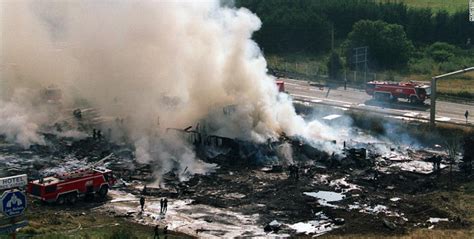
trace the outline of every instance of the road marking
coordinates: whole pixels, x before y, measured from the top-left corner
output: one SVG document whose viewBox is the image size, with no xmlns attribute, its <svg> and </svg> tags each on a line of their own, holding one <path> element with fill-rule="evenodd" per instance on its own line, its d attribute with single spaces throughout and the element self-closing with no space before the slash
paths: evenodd
<svg viewBox="0 0 474 239">
<path fill-rule="evenodd" d="M 437 117 L 435 118 L 436 120 L 437 121 L 445 122 L 448 121 L 452 120 L 448 117 Z"/>
<path fill-rule="evenodd" d="M 290 95 L 300 97 L 314 99 L 321 101 L 327 101 L 340 103 L 345 104 L 350 104 L 350 102 L 335 100 L 329 99 L 325 99 L 317 97 L 304 95 L 296 94 L 292 94 Z"/>
<path fill-rule="evenodd" d="M 334 108 L 345 108 L 351 108 L 360 110 L 371 111 L 373 110 L 374 113 L 384 114 L 388 114 L 389 117 L 396 118 L 398 113 L 398 119 L 409 119 L 405 117 L 417 118 L 413 120 L 420 119 L 425 121 L 429 119 L 429 115 L 422 112 L 419 113 L 405 110 L 401 110 L 381 107 L 377 106 L 366 105 L 362 103 L 356 105 L 349 102 L 335 100 L 322 98 L 312 96 L 297 94 L 291 94 L 291 96 L 298 97 L 304 102 L 308 103 L 308 101 L 314 103 L 325 104 Z M 454 122 L 458 124 L 461 124 L 465 122 L 465 119 L 452 117 L 442 116 L 438 116 L 435 121 L 444 122 Z M 342 104 L 340 105 L 330 105 L 332 104 Z"/>
</svg>

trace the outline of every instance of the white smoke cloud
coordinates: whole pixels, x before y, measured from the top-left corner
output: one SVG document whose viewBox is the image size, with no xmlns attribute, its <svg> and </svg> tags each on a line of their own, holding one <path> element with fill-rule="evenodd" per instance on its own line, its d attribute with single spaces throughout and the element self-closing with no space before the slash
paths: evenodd
<svg viewBox="0 0 474 239">
<path fill-rule="evenodd" d="M 189 146 L 173 137 L 165 136 L 164 129 L 170 127 L 183 128 L 193 124 L 228 105 L 236 105 L 236 113 L 228 119 L 214 119 L 216 131 L 226 136 L 242 138 L 262 142 L 270 138 L 277 138 L 282 131 L 289 135 L 314 135 L 319 129 L 313 126 L 308 128 L 303 119 L 296 114 L 291 101 L 285 94 L 279 94 L 273 78 L 266 74 L 266 62 L 257 45 L 251 38 L 252 34 L 260 28 L 261 23 L 258 17 L 245 8 L 235 9 L 229 3 L 222 5 L 217 1 L 142 1 L 126 0 L 110 1 L 74 0 L 66 1 L 32 0 L 1 1 L 3 13 L 1 20 L 2 30 L 2 79 L 4 87 L 3 102 L 0 111 L 0 133 L 27 146 L 33 143 L 44 143 L 41 137 L 34 133 L 46 122 L 31 116 L 34 107 L 27 104 L 17 106 L 21 111 L 16 114 L 11 113 L 12 93 L 19 89 L 38 90 L 52 84 L 63 90 L 63 108 L 73 108 L 78 101 L 85 101 L 93 107 L 100 108 L 104 115 L 124 118 L 127 135 L 135 143 L 137 160 L 141 162 L 157 162 L 162 173 L 172 170 L 174 161 L 178 162 L 180 172 L 206 167 L 196 166 L 196 157 Z"/>
<path fill-rule="evenodd" d="M 45 145 L 45 141 L 43 137 L 38 134 L 40 124 L 47 121 L 47 115 L 38 110 L 34 110 L 34 106 L 30 100 L 31 96 L 30 92 L 23 90 L 17 90 L 10 101 L 6 102 L 0 101 L 0 133 L 5 136 L 8 141 L 14 142 L 19 144 L 26 148 L 30 147 L 33 144 Z"/>
</svg>

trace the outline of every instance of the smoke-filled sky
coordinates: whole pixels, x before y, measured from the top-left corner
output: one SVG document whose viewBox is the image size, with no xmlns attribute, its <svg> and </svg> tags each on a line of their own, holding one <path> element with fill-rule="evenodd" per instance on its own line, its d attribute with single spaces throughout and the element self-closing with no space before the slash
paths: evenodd
<svg viewBox="0 0 474 239">
<path fill-rule="evenodd" d="M 7 140 L 14 141 L 27 147 L 34 143 L 45 144 L 44 140 L 38 132 L 43 126 L 55 121 L 49 106 L 42 106 L 38 97 L 40 90 L 53 85 L 62 90 L 62 110 L 77 107 L 77 102 L 86 102 L 90 106 L 101 110 L 103 115 L 124 118 L 128 136 L 135 144 L 137 159 L 141 161 L 157 161 L 165 171 L 172 167 L 168 160 L 192 163 L 194 155 L 185 144 L 174 138 L 152 133 L 171 127 L 182 128 L 198 123 L 203 118 L 212 118 L 213 130 L 223 136 L 240 138 L 260 142 L 277 137 L 282 131 L 289 135 L 304 134 L 306 127 L 302 118 L 296 115 L 290 99 L 286 95 L 278 93 L 274 79 L 266 74 L 266 62 L 258 46 L 250 37 L 262 26 L 259 18 L 248 10 L 243 8 L 237 9 L 228 4 L 222 5 L 219 1 L 75 0 L 2 0 L 1 5 L 1 69 L 0 133 L 7 136 Z M 235 112 L 230 116 L 223 116 L 222 107 L 234 104 Z M 168 145 L 183 144 L 183 149 L 173 148 Z"/>
<path fill-rule="evenodd" d="M 199 162 L 190 146 L 177 137 L 165 134 L 166 127 L 184 128 L 207 119 L 209 133 L 258 142 L 277 138 L 280 133 L 302 136 L 327 151 L 337 151 L 339 147 L 326 142 L 333 139 L 344 140 L 351 138 L 350 133 L 344 134 L 340 129 L 348 129 L 351 120 L 335 128 L 318 121 L 306 122 L 296 114 L 290 98 L 286 94 L 278 93 L 273 77 L 267 75 L 266 62 L 258 46 L 251 38 L 253 33 L 259 30 L 261 23 L 258 17 L 245 8 L 237 9 L 226 1 L 225 5 L 218 1 L 96 0 L 0 0 L 0 133 L 8 140 L 28 147 L 33 144 L 47 144 L 39 132 L 63 118 L 79 105 L 99 109 L 102 115 L 112 119 L 118 117 L 126 119 L 122 131 L 134 145 L 136 158 L 141 162 L 153 162 L 158 176 L 174 168 L 191 173 L 206 172 L 210 166 Z M 49 105 L 41 100 L 41 90 L 51 85 L 62 91 L 61 104 Z M 223 107 L 232 106 L 231 114 L 224 114 Z M 64 132 L 57 135 L 82 135 L 77 132 Z"/>
<path fill-rule="evenodd" d="M 71 105 L 78 99 L 85 99 L 107 114 L 129 117 L 135 133 L 139 135 L 153 127 L 159 116 L 161 127 L 183 127 L 194 124 L 210 112 L 232 104 L 239 105 L 239 118 L 226 125 L 228 136 L 251 137 L 256 140 L 272 137 L 283 130 L 293 134 L 295 115 L 289 101 L 278 101 L 276 88 L 272 79 L 266 75 L 266 63 L 257 45 L 251 39 L 252 33 L 260 28 L 261 23 L 257 16 L 245 9 L 222 7 L 218 1 L 136 1 L 132 0 L 106 1 L 88 1 L 2 0 L 2 51 L 3 79 L 6 83 L 3 96 L 8 99 L 20 88 L 39 89 L 53 84 L 63 90 L 64 104 Z M 173 98 L 174 107 L 166 107 Z"/>
</svg>

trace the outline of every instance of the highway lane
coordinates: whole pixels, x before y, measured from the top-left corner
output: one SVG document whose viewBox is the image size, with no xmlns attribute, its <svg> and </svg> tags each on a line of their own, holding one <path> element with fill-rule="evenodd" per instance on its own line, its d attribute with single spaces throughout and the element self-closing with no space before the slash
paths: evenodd
<svg viewBox="0 0 474 239">
<path fill-rule="evenodd" d="M 397 116 L 400 117 L 414 117 L 423 120 L 429 120 L 430 109 L 429 106 L 429 100 L 425 101 L 425 105 L 417 106 L 412 105 L 402 99 L 398 103 L 392 104 L 375 101 L 363 91 L 358 89 L 348 88 L 345 90 L 341 87 L 334 89 L 329 89 L 326 87 L 321 87 L 312 86 L 306 81 L 290 79 L 283 79 L 285 82 L 285 90 L 296 100 L 309 101 L 318 104 L 322 104 L 331 105 L 337 107 L 356 109 Z M 467 109 L 470 114 L 468 125 L 474 126 L 474 104 L 464 104 L 437 100 L 437 112 L 436 117 L 437 121 L 442 121 L 460 124 L 466 124 L 464 114 Z"/>
</svg>

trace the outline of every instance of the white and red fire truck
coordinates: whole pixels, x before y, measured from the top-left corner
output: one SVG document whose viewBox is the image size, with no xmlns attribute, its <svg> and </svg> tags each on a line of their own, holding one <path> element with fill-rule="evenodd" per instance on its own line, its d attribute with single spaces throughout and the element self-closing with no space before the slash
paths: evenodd
<svg viewBox="0 0 474 239">
<path fill-rule="evenodd" d="M 417 104 L 423 103 L 426 99 L 430 97 L 431 89 L 429 85 L 419 83 L 411 82 L 386 82 L 372 81 L 367 83 L 366 88 L 366 93 L 372 96 L 377 100 L 392 101 L 396 101 L 400 98 L 407 99 L 410 103 Z"/>
<path fill-rule="evenodd" d="M 92 168 L 90 169 L 79 170 L 71 173 L 64 174 L 43 178 L 29 182 L 27 186 L 27 191 L 30 196 L 46 202 L 55 202 L 59 204 L 69 203 L 70 204 L 74 204 L 78 198 L 88 195 L 97 195 L 104 198 L 108 193 L 108 189 L 115 184 L 116 180 L 113 175 L 111 170 L 96 168 Z"/>
</svg>

